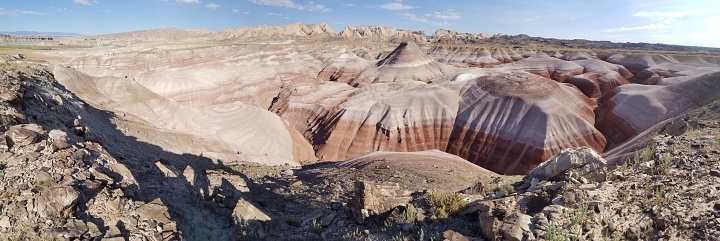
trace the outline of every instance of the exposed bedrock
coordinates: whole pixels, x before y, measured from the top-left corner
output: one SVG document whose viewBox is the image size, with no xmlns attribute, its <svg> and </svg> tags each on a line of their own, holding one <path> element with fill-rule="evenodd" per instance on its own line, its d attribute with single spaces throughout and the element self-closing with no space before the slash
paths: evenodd
<svg viewBox="0 0 720 241">
<path fill-rule="evenodd" d="M 458 47 L 444 46 L 434 46 L 429 51 L 429 56 L 438 62 L 463 67 L 489 67 L 506 63 L 510 63 L 524 59 L 523 55 L 513 50 L 499 49 L 495 49 L 491 51 L 485 48 Z"/>
<path fill-rule="evenodd" d="M 562 149 L 570 147 L 588 146 L 600 152 L 604 149 L 606 141 L 602 134 L 594 128 L 594 114 L 591 108 L 592 101 L 574 88 L 537 75 L 519 72 L 513 72 L 480 77 L 469 81 L 461 91 L 461 100 L 453 131 L 450 137 L 447 152 L 455 154 L 492 171 L 504 174 L 523 174 Z"/>
<path fill-rule="evenodd" d="M 426 56 L 424 52 L 413 42 L 403 42 L 394 50 L 390 54 L 380 61 L 374 66 L 365 70 L 348 83 L 354 87 L 362 87 L 374 83 L 384 83 L 410 81 L 430 82 L 436 78 L 442 76 L 444 72 L 448 71 L 450 67 L 439 64 L 430 58 Z"/>
<path fill-rule="evenodd" d="M 696 77 L 688 77 L 684 80 L 671 85 L 640 85 L 632 84 L 620 86 L 599 100 L 599 106 L 596 110 L 597 122 L 596 127 L 607 137 L 610 148 L 619 145 L 633 136 L 667 119 L 676 117 L 686 112 L 720 99 L 720 71 Z"/>
<path fill-rule="evenodd" d="M 530 57 L 513 63 L 504 68 L 515 70 L 521 70 L 560 82 L 564 82 L 572 76 L 578 75 L 584 73 L 584 67 L 575 63 L 548 56 L 547 54 L 540 53 Z"/>
<path fill-rule="evenodd" d="M 59 66 L 55 68 L 54 74 L 59 83 L 81 98 L 97 108 L 116 112 L 119 116 L 128 120 L 146 122 L 162 131 L 187 134 L 197 139 L 195 144 L 188 145 L 182 140 L 158 140 L 157 144 L 170 151 L 181 153 L 191 153 L 229 161 L 238 160 L 254 162 L 270 165 L 290 164 L 298 166 L 300 161 L 314 159 L 312 148 L 300 133 L 276 115 L 254 106 L 237 103 L 219 104 L 198 108 L 189 107 L 167 99 L 149 90 L 131 79 L 112 77 L 94 78 L 68 68 Z"/>
<path fill-rule="evenodd" d="M 318 75 L 318 79 L 324 81 L 335 81 L 344 83 L 348 83 L 366 69 L 372 65 L 372 62 L 358 56 L 344 51 L 338 55 L 327 60 L 325 65 Z"/>
<path fill-rule="evenodd" d="M 278 46 L 255 46 L 251 49 L 244 46 L 225 46 L 187 49 L 181 47 L 145 48 L 140 51 L 132 51 L 109 53 L 100 50 L 72 60 L 68 65 L 87 74 L 97 77 L 107 76 L 126 77 L 135 81 L 154 93 L 184 105 L 196 107 L 227 103 L 239 102 L 267 108 L 283 84 L 297 82 L 314 83 L 318 72 L 322 69 L 323 64 L 307 52 L 301 53 L 296 47 Z"/>
<path fill-rule="evenodd" d="M 338 107 L 337 111 L 320 120 L 324 123 L 313 129 L 313 144 L 317 152 L 317 156 L 325 160 L 331 160 L 338 161 L 356 157 L 375 151 L 395 151 L 404 152 L 437 149 L 444 150 L 453 127 L 455 115 L 458 107 L 459 97 L 456 92 L 437 86 L 426 86 L 420 82 L 411 81 L 407 82 L 384 84 L 376 84 L 363 88 Z"/>
</svg>

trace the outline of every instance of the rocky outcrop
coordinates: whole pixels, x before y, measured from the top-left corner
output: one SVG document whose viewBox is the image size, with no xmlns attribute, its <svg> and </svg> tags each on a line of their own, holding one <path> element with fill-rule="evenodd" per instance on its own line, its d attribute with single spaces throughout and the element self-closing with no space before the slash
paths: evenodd
<svg viewBox="0 0 720 241">
<path fill-rule="evenodd" d="M 44 129 L 36 125 L 32 136 L 39 141 L 14 146 L 8 150 L 0 151 L 0 167 L 0 180 L 5 184 L 0 190 L 3 194 L 0 198 L 3 208 L 0 221 L 0 233 L 9 238 L 26 239 L 42 238 L 53 239 L 83 239 L 124 237 L 145 238 L 156 240 L 178 239 L 182 236 L 177 230 L 175 221 L 169 219 L 167 208 L 161 201 L 146 203 L 134 197 L 138 184 L 130 173 L 120 173 L 113 171 L 127 169 L 98 144 L 90 142 L 75 143 L 71 146 L 59 149 L 51 147 L 51 142 L 60 140 L 56 135 L 51 139 Z M 27 128 L 22 126 L 11 126 L 13 132 Z M 51 133 L 57 134 L 61 130 L 52 130 Z M 3 225 L 3 220 L 14 225 Z M 120 178 L 124 175 L 130 175 L 125 178 Z"/>
<path fill-rule="evenodd" d="M 440 43 L 472 43 L 478 40 L 491 38 L 493 35 L 486 33 L 461 33 L 456 31 L 441 29 L 437 29 L 433 34 L 430 39 L 435 42 Z"/>
<path fill-rule="evenodd" d="M 424 31 L 417 31 L 397 29 L 392 27 L 382 26 L 384 27 L 364 25 L 365 26 L 346 26 L 339 34 L 340 36 L 349 40 L 370 41 L 379 41 L 383 42 L 388 41 L 392 42 L 409 41 L 420 43 L 424 43 L 428 42 L 427 36 Z"/>
<path fill-rule="evenodd" d="M 274 40 L 289 39 L 307 39 L 305 38 L 319 39 L 333 37 L 338 34 L 326 24 L 303 24 L 298 22 L 293 24 L 278 26 L 261 25 L 249 27 L 243 27 L 236 29 L 226 29 L 218 33 L 220 39 L 231 39 L 254 40 L 265 40 L 270 39 Z"/>
<path fill-rule="evenodd" d="M 603 135 L 594 128 L 594 114 L 591 108 L 592 102 L 574 88 L 562 85 L 550 79 L 526 73 L 516 73 L 485 76 L 467 82 L 461 91 L 461 100 L 453 131 L 451 135 L 447 151 L 467 159 L 494 172 L 506 174 L 519 174 L 526 173 L 538 164 L 566 147 L 589 146 L 599 152 L 604 149 L 606 141 Z"/>
<path fill-rule="evenodd" d="M 405 206 L 412 198 L 409 191 L 403 189 L 396 183 L 375 183 L 358 181 L 354 190 L 355 194 L 349 202 L 350 207 L 353 213 L 354 218 L 356 222 L 361 224 L 366 222 L 370 218 L 378 218 L 378 216 L 387 212 L 398 206 Z"/>
</svg>

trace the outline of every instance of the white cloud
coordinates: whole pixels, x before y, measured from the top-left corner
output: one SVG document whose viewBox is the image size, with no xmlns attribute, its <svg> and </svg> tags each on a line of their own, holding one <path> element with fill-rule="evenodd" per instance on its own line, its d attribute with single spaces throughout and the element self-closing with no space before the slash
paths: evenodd
<svg viewBox="0 0 720 241">
<path fill-rule="evenodd" d="M 249 11 L 245 11 L 245 12 L 242 13 L 246 15 L 250 14 L 250 12 Z"/>
<path fill-rule="evenodd" d="M 355 5 L 351 3 L 347 3 L 349 4 L 340 4 L 343 6 L 348 7 L 352 7 Z"/>
<path fill-rule="evenodd" d="M 292 1 L 293 0 L 250 0 L 253 4 L 268 6 L 281 7 L 297 9 L 301 10 L 305 9 L 305 7 Z"/>
<path fill-rule="evenodd" d="M 699 15 L 709 12 L 704 9 L 692 9 L 690 10 L 679 11 L 671 12 L 655 12 L 641 11 L 633 14 L 632 16 L 637 17 L 641 17 L 648 18 L 652 23 L 647 25 L 632 27 L 624 27 L 608 29 L 602 30 L 602 32 L 621 32 L 637 30 L 654 30 L 665 29 L 684 24 L 683 23 L 682 19 L 691 16 Z"/>
<path fill-rule="evenodd" d="M 266 14 L 270 16 L 275 16 L 280 17 L 284 15 L 277 13 L 270 12 Z"/>
<path fill-rule="evenodd" d="M 328 8 L 321 4 L 317 4 L 311 1 L 311 2 L 308 3 L 307 8 L 310 11 L 315 11 L 328 12 L 332 10 Z"/>
<path fill-rule="evenodd" d="M 316 11 L 327 12 L 333 10 L 328 8 L 321 4 L 317 4 L 312 1 L 306 5 L 298 4 L 291 0 L 249 0 L 253 3 L 258 5 L 289 8 L 300 10 Z"/>
<path fill-rule="evenodd" d="M 524 20 L 530 22 L 536 21 L 540 19 L 540 18 L 536 16 L 534 17 L 525 18 Z"/>
<path fill-rule="evenodd" d="M 416 8 L 418 7 L 403 4 L 402 1 L 395 1 L 397 2 L 387 3 L 383 4 L 378 7 L 389 10 L 407 10 Z"/>
<path fill-rule="evenodd" d="M 635 27 L 625 27 L 609 29 L 602 30 L 602 32 L 622 32 L 636 30 L 651 30 L 664 29 L 668 27 L 668 25 L 664 24 L 649 24 L 651 25 L 647 25 Z"/>
<path fill-rule="evenodd" d="M 212 3 L 210 4 L 208 4 L 204 7 L 212 9 L 217 9 L 221 7 L 221 5 L 216 4 Z"/>
<path fill-rule="evenodd" d="M 184 4 L 197 4 L 202 2 L 198 0 L 197 0 L 176 0 L 177 3 Z"/>
<path fill-rule="evenodd" d="M 441 26 L 448 25 L 448 23 L 446 22 L 438 22 L 432 21 L 426 18 L 417 16 L 418 15 L 408 12 L 404 13 L 401 13 L 400 15 L 407 19 L 411 20 L 412 21 L 425 23 L 430 24 L 436 26 Z"/>
<path fill-rule="evenodd" d="M 714 26 L 716 25 L 720 25 L 720 16 L 713 16 L 705 19 L 706 23 L 707 23 Z"/>
<path fill-rule="evenodd" d="M 4 8 L 1 8 L 0 6 L 0 15 L 4 15 L 7 14 L 7 13 Z"/>
<path fill-rule="evenodd" d="M 234 9 L 230 10 L 234 13 L 237 13 L 241 11 L 237 9 L 236 9 Z"/>
<path fill-rule="evenodd" d="M 35 15 L 39 16 L 46 15 L 48 14 L 43 12 L 29 11 L 21 11 L 20 13 L 28 15 Z"/>
<path fill-rule="evenodd" d="M 436 12 L 429 14 L 425 14 L 425 16 L 432 17 L 432 18 L 450 20 L 454 20 L 462 18 L 456 11 L 452 9 L 449 9 L 443 12 Z"/>
<path fill-rule="evenodd" d="M 90 0 L 73 0 L 74 3 L 86 5 L 93 5 L 91 4 L 96 3 L 96 1 L 91 2 Z"/>
<path fill-rule="evenodd" d="M 633 14 L 633 16 L 640 17 L 646 17 L 656 21 L 662 21 L 670 19 L 675 19 L 682 18 L 688 16 L 698 15 L 708 12 L 704 9 L 692 9 L 690 10 L 671 12 L 651 12 L 643 11 Z"/>
</svg>

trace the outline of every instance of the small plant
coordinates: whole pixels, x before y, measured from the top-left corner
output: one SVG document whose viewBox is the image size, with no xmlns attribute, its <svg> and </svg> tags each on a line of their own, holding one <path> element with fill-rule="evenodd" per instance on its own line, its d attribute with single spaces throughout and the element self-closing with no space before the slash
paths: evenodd
<svg viewBox="0 0 720 241">
<path fill-rule="evenodd" d="M 572 216 L 571 221 L 574 225 L 578 225 L 581 227 L 590 219 L 589 204 L 585 203 L 586 202 L 582 202 L 578 204 L 578 208 L 575 212 L 573 218 Z"/>
<path fill-rule="evenodd" d="M 425 235 L 423 227 L 422 229 L 421 227 L 418 231 L 418 240 L 420 241 L 424 241 L 425 239 Z"/>
<path fill-rule="evenodd" d="M 654 145 L 651 145 L 640 151 L 635 153 L 635 155 L 633 159 L 633 164 L 643 163 L 651 160 L 654 159 L 656 153 L 656 149 Z"/>
<path fill-rule="evenodd" d="M 301 223 L 301 221 L 300 219 L 295 217 L 290 217 L 292 218 L 288 218 L 284 219 L 284 222 L 290 226 L 295 227 L 300 227 Z"/>
<path fill-rule="evenodd" d="M 354 231 L 346 232 L 341 238 L 341 240 L 348 240 L 346 241 L 355 240 L 361 240 L 362 234 L 357 226 L 356 229 Z"/>
<path fill-rule="evenodd" d="M 672 163 L 672 157 L 669 155 L 671 154 L 663 153 L 657 161 L 654 172 L 657 175 L 667 175 L 669 172 L 670 167 Z"/>
<path fill-rule="evenodd" d="M 314 219 L 313 219 L 310 224 L 310 230 L 315 233 L 319 233 L 322 229 L 322 227 L 320 223 L 319 223 Z"/>
<path fill-rule="evenodd" d="M 509 184 L 506 184 L 499 187 L 498 186 L 498 191 L 501 196 L 503 197 L 507 197 L 514 193 L 515 193 L 515 191 L 514 186 L 513 186 Z"/>
<path fill-rule="evenodd" d="M 417 209 L 412 204 L 408 204 L 402 214 L 401 218 L 401 222 L 406 223 L 410 223 L 415 222 L 417 215 Z"/>
<path fill-rule="evenodd" d="M 401 232 L 397 235 L 393 236 L 391 240 L 394 241 L 403 241 L 407 240 L 402 234 L 402 232 Z"/>
<path fill-rule="evenodd" d="M 626 160 L 622 165 L 617 166 L 615 170 L 619 172 L 624 173 L 629 170 L 629 165 L 630 160 Z"/>
<path fill-rule="evenodd" d="M 456 193 L 448 193 L 437 191 L 435 192 L 431 192 L 426 198 L 427 203 L 430 205 L 435 214 L 439 218 L 446 218 L 452 215 L 456 215 L 464 209 L 468 202 L 460 195 Z"/>
<path fill-rule="evenodd" d="M 654 205 L 665 203 L 672 194 L 673 193 L 668 191 L 663 187 L 665 186 L 658 185 L 656 186 L 650 188 L 650 189 L 646 191 L 648 196 L 648 200 L 650 204 L 656 204 Z"/>
<path fill-rule="evenodd" d="M 550 222 L 550 225 L 548 229 L 548 235 L 547 240 L 550 241 L 570 241 L 570 236 L 569 234 L 566 230 L 559 228 L 555 222 Z"/>
</svg>

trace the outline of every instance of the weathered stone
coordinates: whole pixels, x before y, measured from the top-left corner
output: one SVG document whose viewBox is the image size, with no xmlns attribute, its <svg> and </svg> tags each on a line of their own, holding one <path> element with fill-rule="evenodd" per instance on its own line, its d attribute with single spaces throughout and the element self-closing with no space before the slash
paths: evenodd
<svg viewBox="0 0 720 241">
<path fill-rule="evenodd" d="M 171 222 L 167 207 L 164 204 L 158 197 L 151 202 L 143 205 L 139 207 L 137 211 L 140 215 L 140 219 L 143 220 L 147 219 L 148 220 L 154 220 L 163 223 L 169 223 Z"/>
<path fill-rule="evenodd" d="M 323 214 L 322 210 L 318 209 L 317 209 L 312 212 L 302 217 L 302 224 L 305 225 L 313 221 L 313 220 L 318 221 L 320 221 L 316 219 L 319 219 Z"/>
<path fill-rule="evenodd" d="M 369 218 L 389 211 L 398 206 L 403 206 L 411 200 L 410 192 L 401 188 L 398 183 L 374 183 L 362 181 L 355 182 L 355 193 L 349 203 L 351 209 L 353 213 L 356 222 L 362 224 Z"/>
<path fill-rule="evenodd" d="M 67 238 L 78 238 L 89 231 L 89 229 L 87 225 L 82 221 L 77 219 L 71 219 L 66 222 L 65 227 L 67 230 L 63 236 Z"/>
<path fill-rule="evenodd" d="M 194 169 L 192 167 L 188 165 L 183 172 L 183 175 L 188 183 L 192 186 L 194 187 L 195 186 L 196 178 L 196 173 Z"/>
<path fill-rule="evenodd" d="M 559 153 L 541 164 L 530 172 L 525 179 L 524 187 L 530 187 L 530 179 L 537 178 L 540 180 L 547 180 L 556 179 L 572 181 L 583 179 L 594 182 L 600 182 L 605 181 L 607 176 L 606 165 L 606 161 L 592 149 L 587 147 L 581 147 L 577 148 L 571 148 L 563 150 Z"/>
<path fill-rule="evenodd" d="M 499 228 L 506 216 L 516 208 L 518 202 L 513 197 L 505 198 L 486 201 L 477 202 L 478 215 L 480 227 L 480 232 L 483 237 L 488 240 L 500 240 L 502 237 L 499 232 Z"/>
<path fill-rule="evenodd" d="M 469 241 L 469 239 L 465 236 L 455 231 L 451 230 L 447 230 L 443 232 L 443 238 L 445 238 L 445 241 Z"/>
<path fill-rule="evenodd" d="M 504 218 L 503 221 L 498 230 L 501 236 L 506 240 L 515 241 L 534 240 L 535 238 L 532 232 L 535 229 L 531 221 L 531 216 L 523 214 L 517 213 L 512 213 Z"/>
<path fill-rule="evenodd" d="M 234 224 L 238 227 L 249 232 L 252 236 L 264 237 L 264 229 L 263 224 L 272 220 L 269 216 L 249 202 L 241 198 L 240 197 L 232 214 Z"/>
<path fill-rule="evenodd" d="M 107 174 L 111 177 L 117 182 L 122 183 L 128 185 L 133 184 L 137 184 L 137 182 L 132 173 L 125 165 L 118 163 L 117 164 L 113 164 L 109 166 L 110 170 L 114 173 L 105 173 Z"/>
<path fill-rule="evenodd" d="M 52 141 L 67 141 L 67 133 L 63 131 L 55 129 L 56 130 L 51 130 L 48 134 L 48 138 Z"/>
<path fill-rule="evenodd" d="M 9 137 L 13 145 L 21 146 L 25 146 L 30 144 L 35 143 L 38 137 L 35 132 L 21 126 L 17 125 L 12 127 L 4 134 Z"/>
<path fill-rule="evenodd" d="M 667 135 L 678 136 L 684 134 L 689 127 L 687 122 L 681 119 L 677 119 L 671 123 L 666 125 L 660 133 L 662 135 Z"/>
<path fill-rule="evenodd" d="M 176 170 L 173 166 L 167 165 L 166 165 L 160 161 L 156 161 L 155 165 L 161 172 L 166 178 L 174 178 L 179 176 L 179 171 Z"/>
<path fill-rule="evenodd" d="M 54 186 L 56 187 L 51 187 L 41 192 L 40 196 L 37 200 L 38 212 L 41 217 L 60 217 L 65 216 L 78 201 L 80 197 L 80 193 L 72 186 Z"/>
<path fill-rule="evenodd" d="M 335 212 L 333 212 L 320 219 L 320 224 L 322 227 L 326 227 L 330 225 L 335 219 L 337 215 Z"/>
</svg>

